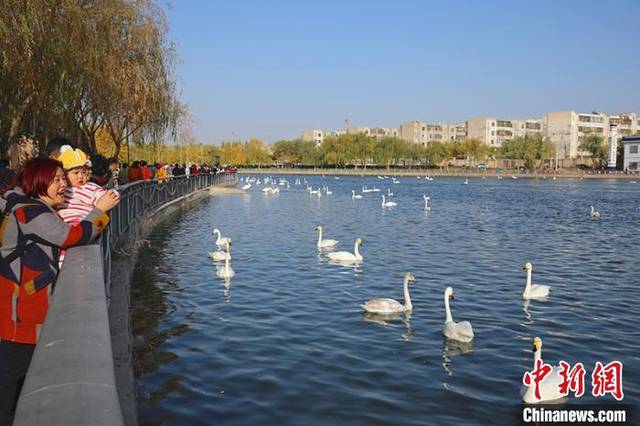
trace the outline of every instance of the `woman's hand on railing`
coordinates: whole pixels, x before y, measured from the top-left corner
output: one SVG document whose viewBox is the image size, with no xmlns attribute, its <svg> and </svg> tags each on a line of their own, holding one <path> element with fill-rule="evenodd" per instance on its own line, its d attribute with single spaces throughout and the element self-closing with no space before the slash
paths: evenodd
<svg viewBox="0 0 640 426">
<path fill-rule="evenodd" d="M 109 190 L 96 202 L 95 207 L 103 211 L 103 212 L 107 212 L 117 205 L 120 200 L 120 196 L 118 191 L 113 190 Z"/>
</svg>

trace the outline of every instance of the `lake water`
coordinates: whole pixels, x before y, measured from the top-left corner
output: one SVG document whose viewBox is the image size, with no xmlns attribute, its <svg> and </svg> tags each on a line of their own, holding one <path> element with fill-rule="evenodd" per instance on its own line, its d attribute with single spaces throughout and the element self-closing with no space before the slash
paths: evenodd
<svg viewBox="0 0 640 426">
<path fill-rule="evenodd" d="M 638 230 L 640 225 L 640 185 L 622 180 L 590 180 L 470 179 L 468 185 L 456 178 L 428 180 L 404 177 L 397 184 L 374 177 L 306 176 L 314 189 L 327 184 L 333 195 L 313 197 L 289 175 L 290 188 L 282 187 L 278 195 L 264 195 L 256 185 L 249 194 L 211 197 L 157 227 L 150 237 L 150 246 L 142 250 L 134 276 L 132 303 L 139 419 L 144 424 L 293 425 L 403 425 L 512 424 L 520 419 L 519 391 L 524 371 L 533 369 L 532 338 L 543 338 L 543 359 L 550 364 L 583 362 L 587 371 L 585 395 L 572 403 L 616 402 L 610 395 L 599 399 L 591 396 L 591 375 L 595 362 L 623 361 L 624 403 L 637 406 L 640 401 L 639 302 Z M 410 286 L 414 312 L 386 321 L 363 314 L 359 304 L 373 297 L 391 297 L 402 301 L 402 276 L 410 270 L 418 281 Z M 340 239 L 339 250 L 353 251 L 354 238 L 362 237 L 364 262 L 356 267 L 330 264 L 316 249 L 316 225 L 324 225 L 324 238 Z M 454 320 L 470 320 L 476 334 L 472 346 L 444 342 L 441 331 L 444 318 L 443 293 L 447 285 L 454 288 L 456 299 L 451 302 Z M 216 247 L 211 232 L 215 226 L 232 239 L 232 265 L 237 275 L 228 283 L 216 277 L 216 265 L 206 255 Z M 533 262 L 533 282 L 553 286 L 547 301 L 522 302 L 525 279 L 524 262 Z M 369 193 L 354 201 L 350 194 L 365 185 L 393 191 L 397 208 L 382 209 L 380 193 Z M 422 193 L 430 195 L 431 211 L 424 213 Z M 602 218 L 589 218 L 590 204 L 600 210 Z"/>
</svg>

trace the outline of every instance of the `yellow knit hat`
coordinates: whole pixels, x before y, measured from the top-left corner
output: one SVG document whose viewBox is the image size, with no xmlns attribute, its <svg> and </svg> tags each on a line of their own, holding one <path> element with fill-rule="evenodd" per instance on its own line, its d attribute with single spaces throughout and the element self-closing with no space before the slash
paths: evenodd
<svg viewBox="0 0 640 426">
<path fill-rule="evenodd" d="M 68 145 L 63 145 L 60 149 L 60 154 L 58 157 L 58 161 L 62 162 L 64 170 L 69 170 L 74 168 L 86 166 L 91 167 L 91 162 L 88 156 L 83 151 L 79 149 L 75 149 Z"/>
</svg>

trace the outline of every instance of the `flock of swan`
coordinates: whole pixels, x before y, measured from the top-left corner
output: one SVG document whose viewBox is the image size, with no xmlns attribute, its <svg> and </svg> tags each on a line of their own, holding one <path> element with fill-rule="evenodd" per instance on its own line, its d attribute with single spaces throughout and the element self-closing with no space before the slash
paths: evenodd
<svg viewBox="0 0 640 426">
<path fill-rule="evenodd" d="M 416 282 L 415 276 L 410 272 L 405 272 L 403 282 L 404 303 L 390 298 L 378 298 L 367 300 L 360 306 L 366 313 L 383 315 L 410 314 L 413 309 L 409 288 L 410 284 Z M 450 304 L 454 297 L 453 287 L 447 287 L 444 291 L 444 322 L 442 326 L 442 335 L 449 340 L 465 343 L 473 342 L 475 336 L 472 324 L 468 321 L 454 322 Z M 327 250 L 326 256 L 331 261 L 349 265 L 362 263 L 365 259 L 360 251 L 363 241 L 360 237 L 355 239 L 353 252 L 332 250 L 339 244 L 339 240 L 323 238 L 323 227 L 319 225 L 315 228 L 318 233 L 317 246 L 318 251 Z M 539 385 L 541 399 L 535 398 L 533 386 L 521 385 L 520 397 L 526 404 L 561 402 L 565 399 L 558 391 L 559 375 L 553 374 Z M 231 258 L 230 250 L 231 238 L 223 237 L 218 229 L 214 229 L 213 233 L 217 238 L 215 242 L 219 250 L 209 253 L 209 257 L 216 262 L 225 262 L 217 267 L 217 276 L 223 279 L 229 279 L 235 274 L 230 264 Z M 528 261 L 523 268 L 526 272 L 526 279 L 522 296 L 522 300 L 546 300 L 550 294 L 551 286 L 532 284 L 533 265 Z M 534 366 L 542 357 L 542 340 L 538 337 L 533 338 Z M 314 190 L 304 179 L 307 189 L 311 195 L 332 194 L 327 185 Z M 265 178 L 263 183 L 272 185 L 264 188 L 263 192 L 275 193 L 280 192 L 273 179 Z M 388 200 L 382 193 L 382 208 L 396 207 L 398 203 Z M 430 211 L 430 197 L 423 193 L 424 211 Z M 369 188 L 362 186 L 362 193 L 381 192 L 377 187 Z M 591 205 L 590 217 L 599 219 L 600 213 Z M 362 195 L 351 189 L 352 200 L 362 199 Z M 246 184 L 241 188 L 249 190 L 253 178 L 246 178 Z M 277 185 L 289 187 L 288 181 L 281 179 Z M 388 189 L 386 196 L 392 197 L 393 193 Z M 295 185 L 301 185 L 300 179 L 296 179 Z M 560 367 L 555 366 L 552 371 L 557 372 Z M 468 185 L 468 178 L 462 183 Z M 379 180 L 387 178 L 378 176 Z M 395 177 L 392 182 L 398 183 Z"/>
</svg>

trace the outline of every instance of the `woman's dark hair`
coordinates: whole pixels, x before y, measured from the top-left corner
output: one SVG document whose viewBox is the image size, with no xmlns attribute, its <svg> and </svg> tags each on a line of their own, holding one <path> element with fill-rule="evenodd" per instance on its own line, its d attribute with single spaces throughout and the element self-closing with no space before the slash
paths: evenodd
<svg viewBox="0 0 640 426">
<path fill-rule="evenodd" d="M 21 172 L 17 173 L 18 178 L 14 184 L 20 186 L 25 195 L 32 198 L 38 198 L 43 195 L 46 195 L 48 189 L 55 177 L 58 170 L 63 168 L 62 163 L 56 160 L 45 158 L 36 158 L 27 161 L 23 166 Z"/>
</svg>

